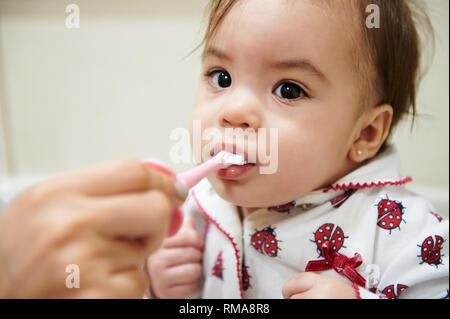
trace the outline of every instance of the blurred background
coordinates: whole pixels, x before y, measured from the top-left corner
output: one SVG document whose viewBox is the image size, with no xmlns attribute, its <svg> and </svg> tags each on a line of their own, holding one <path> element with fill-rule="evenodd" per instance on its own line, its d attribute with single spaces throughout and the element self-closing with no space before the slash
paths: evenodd
<svg viewBox="0 0 450 319">
<path fill-rule="evenodd" d="M 0 0 L 0 211 L 16 192 L 33 182 L 65 170 L 76 169 L 102 161 L 132 157 L 136 158 L 155 157 L 168 162 L 170 149 L 175 143 L 168 138 L 173 128 L 188 127 L 200 72 L 200 50 L 188 55 L 201 41 L 206 23 L 204 10 L 208 0 Z M 448 216 L 449 188 L 449 0 L 426 0 L 436 32 L 436 50 L 432 63 L 419 92 L 418 118 L 413 131 L 407 120 L 395 131 L 393 141 L 402 157 L 402 173 L 415 179 L 408 187 L 421 193 L 432 202 L 439 214 Z M 75 13 L 72 9 L 66 12 L 69 4 L 77 4 L 79 11 L 79 28 L 69 28 L 65 22 Z M 177 172 L 189 168 L 190 164 L 172 164 Z"/>
</svg>

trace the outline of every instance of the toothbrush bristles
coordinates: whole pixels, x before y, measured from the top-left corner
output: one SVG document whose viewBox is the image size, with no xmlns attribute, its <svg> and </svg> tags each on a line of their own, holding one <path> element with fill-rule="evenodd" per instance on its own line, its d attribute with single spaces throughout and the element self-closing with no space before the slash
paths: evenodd
<svg viewBox="0 0 450 319">
<path fill-rule="evenodd" d="M 225 152 L 223 159 L 223 163 L 225 166 L 238 165 L 243 165 L 247 164 L 246 160 L 245 160 L 244 156 L 238 154 L 234 154 L 229 152 Z"/>
</svg>

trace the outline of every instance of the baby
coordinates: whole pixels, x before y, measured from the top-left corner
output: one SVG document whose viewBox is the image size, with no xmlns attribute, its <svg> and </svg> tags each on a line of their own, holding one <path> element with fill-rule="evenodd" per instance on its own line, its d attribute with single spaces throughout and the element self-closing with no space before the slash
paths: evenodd
<svg viewBox="0 0 450 319">
<path fill-rule="evenodd" d="M 448 221 L 442 219 L 428 202 L 404 187 L 412 178 L 400 176 L 398 156 L 394 147 L 387 143 L 390 133 L 404 115 L 415 112 L 416 89 L 419 81 L 420 42 L 409 4 L 404 0 L 212 0 L 202 59 L 202 72 L 193 119 L 201 121 L 203 128 L 278 129 L 278 168 L 274 174 L 260 174 L 258 160 L 243 167 L 232 166 L 208 177 L 194 188 L 184 206 L 186 218 L 182 228 L 176 236 L 166 239 L 161 249 L 148 259 L 152 296 L 158 298 L 367 298 L 448 298 Z M 225 145 L 217 141 L 216 150 L 228 147 L 237 152 L 236 145 Z M 247 156 L 247 148 L 241 152 Z"/>
</svg>

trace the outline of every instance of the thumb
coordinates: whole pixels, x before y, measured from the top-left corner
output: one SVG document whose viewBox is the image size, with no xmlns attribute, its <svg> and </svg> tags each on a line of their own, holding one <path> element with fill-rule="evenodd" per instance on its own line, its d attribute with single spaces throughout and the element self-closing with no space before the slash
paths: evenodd
<svg viewBox="0 0 450 319">
<path fill-rule="evenodd" d="M 318 275 L 311 273 L 307 272 L 303 272 L 297 274 L 292 277 L 286 282 L 282 288 L 282 294 L 285 299 L 289 299 L 294 295 L 304 293 L 313 288 L 314 285 L 318 278 Z"/>
<path fill-rule="evenodd" d="M 192 216 L 188 215 L 184 217 L 183 224 L 183 228 L 189 229 L 196 230 L 194 218 Z"/>
</svg>

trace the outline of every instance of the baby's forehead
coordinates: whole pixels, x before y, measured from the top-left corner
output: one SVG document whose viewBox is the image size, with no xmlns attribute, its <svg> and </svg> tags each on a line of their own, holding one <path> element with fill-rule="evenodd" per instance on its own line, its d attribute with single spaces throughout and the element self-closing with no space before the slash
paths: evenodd
<svg viewBox="0 0 450 319">
<path fill-rule="evenodd" d="M 370 53 L 366 48 L 362 28 L 364 24 L 361 6 L 356 0 L 238 0 L 230 10 L 226 13 L 213 36 L 206 43 L 204 52 L 208 52 L 212 48 L 226 54 L 230 61 L 235 60 L 245 61 L 239 65 L 248 70 L 258 68 L 262 70 L 269 65 L 268 61 L 308 61 L 326 76 L 327 84 L 345 83 L 349 87 L 365 101 L 368 97 L 370 84 L 374 77 L 375 70 L 371 63 Z"/>
<path fill-rule="evenodd" d="M 213 37 L 207 40 L 206 48 L 220 46 L 229 52 L 237 54 L 245 49 L 253 55 L 270 55 L 293 58 L 299 54 L 344 59 L 353 63 L 355 59 L 355 54 L 362 54 L 361 19 L 361 15 L 353 0 L 275 0 L 239 0 L 224 17 Z"/>
<path fill-rule="evenodd" d="M 332 33 L 334 37 L 350 40 L 354 40 L 358 39 L 363 25 L 360 8 L 355 0 L 243 0 L 236 0 L 234 5 L 230 8 L 221 21 L 217 31 L 224 33 L 234 33 L 233 36 L 239 36 L 245 33 L 251 33 L 259 29 L 266 33 L 270 37 L 270 30 L 274 29 L 287 32 L 285 37 L 292 36 L 286 39 L 292 41 L 298 40 L 312 33 L 320 38 L 321 32 Z M 293 39 L 291 31 L 295 32 L 296 37 Z M 285 39 L 281 36 L 280 40 Z M 353 42 L 352 45 L 357 44 Z"/>
</svg>

